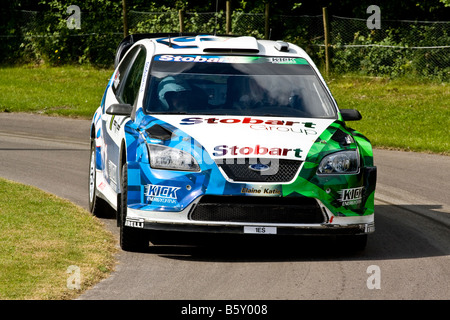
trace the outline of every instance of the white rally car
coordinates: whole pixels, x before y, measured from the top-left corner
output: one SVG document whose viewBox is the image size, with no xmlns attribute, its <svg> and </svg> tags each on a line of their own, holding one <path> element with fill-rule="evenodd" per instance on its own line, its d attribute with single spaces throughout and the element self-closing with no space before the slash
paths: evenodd
<svg viewBox="0 0 450 320">
<path fill-rule="evenodd" d="M 368 139 L 346 125 L 345 121 L 361 119 L 361 115 L 355 110 L 339 109 L 318 69 L 308 55 L 299 47 L 285 42 L 260 40 L 250 37 L 240 37 L 205 35 L 150 34 L 128 36 L 119 46 L 116 59 L 117 66 L 107 86 L 101 104 L 94 114 L 90 131 L 91 145 L 89 196 L 90 209 L 95 214 L 101 214 L 106 202 L 117 211 L 121 247 L 125 250 L 139 250 L 146 247 L 156 234 L 175 232 L 179 235 L 183 232 L 284 235 L 333 235 L 345 237 L 349 246 L 364 249 L 368 234 L 374 231 L 374 198 L 376 175 L 371 145 Z"/>
</svg>

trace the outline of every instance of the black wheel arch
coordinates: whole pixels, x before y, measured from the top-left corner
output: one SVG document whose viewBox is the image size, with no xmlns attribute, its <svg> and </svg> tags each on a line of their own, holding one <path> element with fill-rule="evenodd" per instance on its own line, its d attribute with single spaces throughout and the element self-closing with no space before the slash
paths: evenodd
<svg viewBox="0 0 450 320">
<path fill-rule="evenodd" d="M 119 161 L 119 175 L 120 173 L 119 181 L 122 181 L 122 169 L 123 165 L 127 162 L 127 155 L 126 144 L 125 140 L 122 140 L 120 148 Z M 120 216 L 121 209 L 122 189 L 121 182 L 119 185 L 120 190 L 117 194 L 117 205 L 116 216 L 117 226 L 120 226 L 121 220 L 121 214 Z"/>
</svg>

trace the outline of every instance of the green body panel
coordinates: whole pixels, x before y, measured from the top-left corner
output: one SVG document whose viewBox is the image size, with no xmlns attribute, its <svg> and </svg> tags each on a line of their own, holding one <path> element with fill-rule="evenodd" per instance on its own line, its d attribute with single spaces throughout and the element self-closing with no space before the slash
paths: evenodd
<svg viewBox="0 0 450 320">
<path fill-rule="evenodd" d="M 376 175 L 376 168 L 373 167 L 373 154 L 372 147 L 369 140 L 358 132 L 346 127 L 344 122 L 337 120 L 326 129 L 314 143 L 308 154 L 298 177 L 294 182 L 288 185 L 283 185 L 282 191 L 284 196 L 304 196 L 318 199 L 336 216 L 357 216 L 370 215 L 374 213 L 374 198 Z M 359 173 L 355 174 L 317 174 L 317 170 L 321 160 L 327 155 L 339 151 L 356 149 L 359 151 L 361 168 Z M 342 142 L 342 136 L 351 135 L 354 141 L 348 144 Z"/>
</svg>

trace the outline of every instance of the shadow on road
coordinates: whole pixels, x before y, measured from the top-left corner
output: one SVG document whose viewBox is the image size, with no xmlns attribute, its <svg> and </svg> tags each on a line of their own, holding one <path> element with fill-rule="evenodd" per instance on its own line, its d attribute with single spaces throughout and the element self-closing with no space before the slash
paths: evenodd
<svg viewBox="0 0 450 320">
<path fill-rule="evenodd" d="M 431 219 L 415 214 L 410 206 L 406 209 L 399 206 L 387 205 L 377 205 L 376 210 L 376 230 L 374 234 L 370 235 L 366 249 L 361 252 L 350 251 L 338 241 L 336 237 L 305 236 L 291 237 L 283 237 L 268 235 L 235 235 L 231 236 L 217 235 L 207 235 L 167 234 L 172 244 L 152 244 L 144 254 L 155 254 L 166 258 L 193 261 L 228 262 L 265 262 L 288 261 L 313 261 L 411 259 L 434 256 L 443 256 L 450 255 L 450 233 L 449 227 Z M 421 211 L 428 210 L 431 214 L 445 214 L 434 211 L 440 206 L 421 206 Z"/>
</svg>

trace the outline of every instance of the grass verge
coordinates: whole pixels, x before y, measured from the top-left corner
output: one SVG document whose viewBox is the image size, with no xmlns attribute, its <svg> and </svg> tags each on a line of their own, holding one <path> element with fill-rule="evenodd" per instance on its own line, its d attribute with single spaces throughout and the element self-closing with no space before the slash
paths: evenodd
<svg viewBox="0 0 450 320">
<path fill-rule="evenodd" d="M 116 251 L 115 240 L 112 234 L 106 230 L 100 221 L 85 210 L 67 201 L 33 187 L 28 186 L 5 180 L 0 178 L 0 299 L 17 300 L 60 300 L 73 299 L 95 283 L 108 276 L 113 269 L 115 264 L 114 256 Z"/>
<path fill-rule="evenodd" d="M 101 102 L 103 94 L 113 70 L 103 69 L 95 69 L 91 67 L 75 66 L 53 67 L 41 66 L 37 67 L 31 66 L 24 66 L 20 67 L 6 67 L 0 68 L 0 92 L 2 92 L 0 99 L 0 112 L 28 112 L 48 115 L 90 118 Z"/>
<path fill-rule="evenodd" d="M 364 118 L 360 121 L 349 122 L 348 125 L 361 132 L 370 139 L 374 147 L 396 149 L 410 151 L 436 153 L 450 155 L 450 142 L 448 138 L 448 129 L 450 125 L 450 83 L 442 83 L 418 79 L 393 79 L 374 77 L 350 76 L 343 76 L 329 79 L 328 84 L 340 108 L 358 109 Z"/>
</svg>

